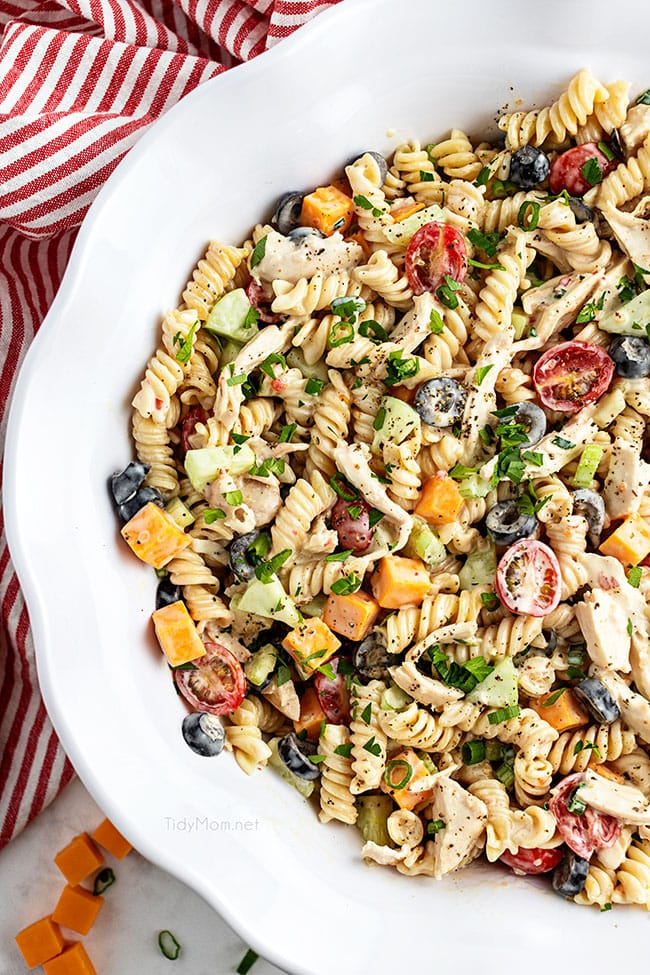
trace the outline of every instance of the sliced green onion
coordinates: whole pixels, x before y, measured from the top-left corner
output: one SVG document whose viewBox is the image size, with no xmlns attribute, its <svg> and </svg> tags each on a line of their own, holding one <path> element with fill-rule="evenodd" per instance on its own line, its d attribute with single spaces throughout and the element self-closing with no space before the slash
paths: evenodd
<svg viewBox="0 0 650 975">
<path fill-rule="evenodd" d="M 246 975 L 250 970 L 258 959 L 260 957 L 256 952 L 249 948 L 237 967 L 236 971 L 237 975 Z"/>
<path fill-rule="evenodd" d="M 331 586 L 331 592 L 337 595 L 349 595 L 357 591 L 361 587 L 363 579 L 354 572 L 352 572 L 335 581 Z"/>
<path fill-rule="evenodd" d="M 500 782 L 507 788 L 510 788 L 514 782 L 514 772 L 512 766 L 504 762 L 495 771 L 495 775 Z"/>
<path fill-rule="evenodd" d="M 339 552 L 335 552 L 328 555 L 322 560 L 325 562 L 341 562 L 346 561 L 348 557 L 352 554 L 352 550 L 347 550 Z"/>
<path fill-rule="evenodd" d="M 603 454 L 603 448 L 595 444 L 587 444 L 584 449 L 581 456 L 572 481 L 573 486 L 577 488 L 588 488 L 594 477 Z"/>
<path fill-rule="evenodd" d="M 93 890 L 93 895 L 98 896 L 102 894 L 111 886 L 115 883 L 115 875 L 112 869 L 109 867 L 101 870 L 94 879 Z"/>
<path fill-rule="evenodd" d="M 446 823 L 440 819 L 428 823 L 426 831 L 428 836 L 434 835 L 446 827 Z"/>
<path fill-rule="evenodd" d="M 528 200 L 522 203 L 518 213 L 517 222 L 519 227 L 527 231 L 532 231 L 536 229 L 538 225 L 540 212 L 540 206 L 539 202 Z"/>
<path fill-rule="evenodd" d="M 162 930 L 158 936 L 158 944 L 163 955 L 170 960 L 175 960 L 179 957 L 181 950 L 181 946 L 172 933 L 168 930 Z"/>
<path fill-rule="evenodd" d="M 392 789 L 399 790 L 403 789 L 411 779 L 413 774 L 413 768 L 406 760 L 400 759 L 395 759 L 388 762 L 384 774 L 384 779 L 388 787 Z M 403 777 L 398 783 L 394 782 L 391 773 L 398 767 L 405 769 Z"/>
<path fill-rule="evenodd" d="M 559 698 L 567 688 L 563 687 L 552 693 L 542 705 L 542 707 L 547 708 L 553 705 Z"/>
<path fill-rule="evenodd" d="M 339 497 L 346 501 L 352 502 L 358 500 L 358 495 L 355 489 L 348 484 L 343 475 L 337 472 L 331 477 L 329 482 L 331 487 Z"/>
<path fill-rule="evenodd" d="M 491 762 L 495 762 L 501 760 L 503 756 L 503 750 L 501 744 L 497 741 L 489 741 L 486 743 L 485 754 L 486 759 Z"/>
<path fill-rule="evenodd" d="M 484 760 L 486 751 L 485 744 L 482 740 L 476 740 L 463 743 L 462 750 L 462 758 L 464 763 L 469 766 L 477 764 Z"/>
<path fill-rule="evenodd" d="M 584 662 L 584 656 L 582 651 L 578 650 L 570 650 L 567 656 L 567 661 L 570 666 L 574 666 L 581 667 Z"/>
<path fill-rule="evenodd" d="M 341 320 L 332 326 L 328 339 L 328 347 L 335 348 L 353 341 L 355 336 L 355 332 L 354 327 L 351 322 Z"/>
<path fill-rule="evenodd" d="M 382 342 L 388 340 L 388 334 L 384 328 L 377 322 L 373 320 L 367 320 L 359 324 L 358 329 L 360 335 L 371 339 L 371 341 Z"/>
<path fill-rule="evenodd" d="M 520 714 L 520 709 L 518 705 L 512 705 L 505 708 L 499 709 L 488 713 L 488 720 L 491 725 L 499 724 L 517 716 Z"/>
</svg>

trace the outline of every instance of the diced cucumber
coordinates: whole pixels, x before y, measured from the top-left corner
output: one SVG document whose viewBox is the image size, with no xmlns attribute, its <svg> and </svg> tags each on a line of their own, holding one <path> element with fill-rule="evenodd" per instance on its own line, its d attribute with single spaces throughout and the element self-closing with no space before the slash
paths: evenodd
<svg viewBox="0 0 650 975">
<path fill-rule="evenodd" d="M 630 301 L 605 314 L 598 323 L 599 328 L 607 332 L 618 334 L 635 335 L 645 336 L 646 327 L 650 322 L 650 289 L 642 292 Z"/>
<path fill-rule="evenodd" d="M 380 453 L 384 444 L 389 441 L 400 445 L 420 424 L 420 418 L 417 412 L 409 405 L 403 401 L 391 396 L 383 396 L 374 424 L 375 432 L 371 450 L 375 453 Z"/>
<path fill-rule="evenodd" d="M 517 672 L 511 657 L 506 657 L 496 664 L 493 671 L 468 694 L 466 698 L 469 702 L 482 704 L 487 707 L 500 708 L 518 704 L 518 691 Z"/>
<path fill-rule="evenodd" d="M 192 512 L 183 502 L 178 496 L 169 500 L 165 506 L 167 512 L 180 528 L 184 529 L 195 522 L 195 517 Z"/>
<path fill-rule="evenodd" d="M 328 597 L 322 593 L 315 597 L 306 604 L 301 606 L 300 610 L 305 617 L 322 617 Z"/>
<path fill-rule="evenodd" d="M 277 650 L 270 644 L 266 644 L 254 653 L 244 664 L 244 671 L 249 682 L 256 687 L 261 687 L 266 684 L 276 666 L 277 660 Z"/>
<path fill-rule="evenodd" d="M 388 832 L 387 825 L 388 816 L 392 813 L 394 806 L 392 798 L 386 795 L 374 796 L 361 795 L 357 799 L 358 814 L 356 824 L 365 842 L 371 841 L 381 846 L 392 846 Z"/>
<path fill-rule="evenodd" d="M 396 684 L 390 684 L 382 694 L 380 704 L 381 708 L 385 710 L 399 711 L 407 707 L 413 701 L 412 697 Z"/>
<path fill-rule="evenodd" d="M 520 340 L 527 333 L 529 322 L 529 317 L 522 309 L 514 308 L 511 317 L 511 322 L 514 329 L 514 336 L 516 340 Z"/>
<path fill-rule="evenodd" d="M 484 478 L 477 474 L 473 474 L 459 482 L 459 492 L 461 496 L 466 499 L 484 498 L 492 488 L 491 481 Z"/>
<path fill-rule="evenodd" d="M 315 780 L 307 780 L 298 777 L 291 772 L 280 758 L 278 752 L 278 743 L 280 739 L 274 738 L 267 742 L 271 750 L 271 755 L 269 756 L 268 763 L 284 780 L 290 784 L 306 799 L 312 795 L 315 787 Z"/>
<path fill-rule="evenodd" d="M 461 589 L 470 590 L 477 586 L 493 584 L 496 572 L 496 552 L 494 544 L 491 540 L 485 540 L 483 547 L 472 552 L 468 555 L 465 563 L 459 573 L 459 578 Z"/>
<path fill-rule="evenodd" d="M 240 445 L 227 445 L 201 448 L 187 451 L 185 458 L 185 468 L 189 479 L 194 489 L 199 492 L 220 473 L 226 471 L 234 476 L 243 474 L 250 470 L 256 463 L 256 459 L 252 449 L 247 443 Z"/>
<path fill-rule="evenodd" d="M 446 548 L 431 527 L 421 518 L 414 516 L 410 536 L 404 551 L 407 556 L 420 559 L 427 565 L 432 566 L 441 563 L 447 556 Z"/>
<path fill-rule="evenodd" d="M 231 339 L 237 342 L 245 343 L 255 336 L 259 330 L 256 322 L 250 313 L 252 306 L 244 290 L 240 288 L 226 293 L 217 301 L 211 310 L 204 326 L 207 330 L 217 335 Z"/>
<path fill-rule="evenodd" d="M 234 361 L 241 350 L 242 344 L 229 340 L 224 344 L 219 357 L 219 363 L 221 370 L 230 363 Z"/>
<path fill-rule="evenodd" d="M 403 220 L 383 228 L 383 234 L 389 242 L 397 244 L 406 248 L 411 238 L 419 228 L 432 221 L 445 222 L 446 214 L 442 208 L 435 204 L 422 210 Z"/>
<path fill-rule="evenodd" d="M 268 583 L 263 582 L 255 578 L 249 582 L 245 591 L 238 597 L 233 597 L 232 603 L 236 602 L 236 608 L 244 612 L 248 612 L 261 617 L 280 621 L 295 629 L 302 621 L 302 616 L 292 599 L 287 594 L 277 576 L 273 575 Z"/>
<path fill-rule="evenodd" d="M 292 348 L 286 355 L 286 361 L 288 366 L 299 369 L 305 378 L 312 378 L 320 380 L 326 384 L 328 381 L 328 369 L 324 359 L 319 359 L 316 363 L 310 364 L 306 362 L 302 349 L 298 348 Z"/>
</svg>

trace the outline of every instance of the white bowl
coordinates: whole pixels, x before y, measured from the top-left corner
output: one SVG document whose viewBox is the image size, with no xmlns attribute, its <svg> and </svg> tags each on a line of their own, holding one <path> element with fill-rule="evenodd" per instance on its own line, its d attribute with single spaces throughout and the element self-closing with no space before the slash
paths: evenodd
<svg viewBox="0 0 650 975">
<path fill-rule="evenodd" d="M 42 689 L 50 715 L 75 768 L 97 801 L 142 853 L 198 890 L 259 953 L 295 974 L 318 975 L 480 967 L 486 975 L 524 964 L 529 972 L 547 972 L 550 957 L 566 971 L 633 965 L 648 918 L 638 909 L 616 909 L 609 914 L 574 907 L 549 892 L 548 884 L 516 878 L 497 868 L 474 867 L 441 883 L 362 865 L 355 829 L 319 826 L 312 809 L 270 771 L 247 779 L 228 756 L 211 762 L 193 755 L 180 738 L 181 707 L 150 631 L 155 579 L 122 544 L 105 483 L 131 457 L 128 404 L 144 364 L 154 347 L 161 313 L 176 304 L 185 281 L 210 236 L 238 243 L 284 190 L 318 185 L 360 148 L 388 151 L 404 138 L 438 138 L 456 124 L 475 134 L 494 128 L 495 113 L 521 96 L 526 106 L 546 103 L 585 64 L 606 81 L 625 76 L 640 91 L 650 83 L 647 62 L 650 7 L 626 0 L 615 5 L 598 0 L 435 4 L 428 0 L 348 0 L 254 62 L 209 81 L 171 110 L 131 151 L 90 209 L 56 300 L 28 355 L 17 386 L 8 431 L 4 484 L 8 536 L 32 620 Z"/>
</svg>

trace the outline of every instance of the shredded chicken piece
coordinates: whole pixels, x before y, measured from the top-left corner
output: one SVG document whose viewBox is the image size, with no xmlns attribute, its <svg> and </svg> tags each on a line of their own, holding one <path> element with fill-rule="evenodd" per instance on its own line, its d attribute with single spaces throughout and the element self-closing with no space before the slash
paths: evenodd
<svg viewBox="0 0 650 975">
<path fill-rule="evenodd" d="M 434 846 L 434 876 L 438 879 L 460 868 L 475 855 L 477 847 L 487 825 L 487 808 L 484 802 L 473 795 L 454 780 L 442 775 L 436 782 L 430 812 L 432 821 L 441 820 L 446 825 L 436 835 Z"/>
<path fill-rule="evenodd" d="M 301 278 L 311 278 L 318 272 L 331 274 L 350 271 L 361 262 L 363 255 L 360 245 L 353 241 L 346 241 L 338 231 L 324 238 L 315 233 L 295 241 L 273 230 L 267 234 L 264 256 L 252 271 L 252 276 L 261 282 L 271 282 L 275 280 L 281 280 L 296 284 Z"/>
<path fill-rule="evenodd" d="M 637 266 L 646 269 L 650 266 L 650 223 L 645 212 L 647 208 L 647 200 L 643 199 L 631 213 L 618 210 L 610 203 L 604 203 L 601 210 L 622 250 Z"/>
<path fill-rule="evenodd" d="M 214 404 L 214 416 L 230 433 L 239 415 L 240 408 L 245 399 L 241 383 L 228 386 L 228 379 L 243 375 L 247 376 L 265 360 L 271 353 L 283 353 L 289 349 L 293 336 L 293 326 L 287 323 L 281 327 L 268 325 L 264 328 L 242 348 L 228 369 L 222 370 L 218 382 L 218 386 Z"/>
<path fill-rule="evenodd" d="M 300 701 L 294 684 L 292 680 L 288 680 L 278 687 L 276 678 L 274 677 L 267 687 L 263 689 L 261 693 L 274 705 L 277 710 L 293 721 L 297 721 L 300 716 Z"/>
<path fill-rule="evenodd" d="M 599 812 L 605 813 L 612 816 L 629 825 L 650 825 L 650 807 L 643 793 L 636 786 L 620 784 L 601 775 L 588 768 L 584 771 L 584 779 L 579 791 L 580 800 Z"/>
<path fill-rule="evenodd" d="M 359 491 L 368 503 L 385 514 L 387 518 L 398 526 L 399 532 L 395 550 L 402 549 L 408 541 L 412 525 L 412 518 L 407 512 L 388 497 L 386 489 L 371 470 L 369 463 L 369 448 L 367 444 L 356 443 L 352 444 L 342 444 L 336 447 L 333 453 L 333 458 L 338 468 Z"/>
<path fill-rule="evenodd" d="M 544 347 L 564 328 L 575 320 L 576 315 L 591 295 L 598 290 L 604 291 L 604 271 L 599 271 L 589 274 L 571 273 L 550 279 L 543 284 L 524 293 L 522 303 L 524 310 L 530 316 L 529 325 L 537 334 L 514 343 L 513 351 L 518 352 L 527 351 Z"/>
<path fill-rule="evenodd" d="M 590 670 L 590 674 L 600 680 L 607 688 L 614 698 L 621 712 L 621 716 L 630 729 L 638 734 L 643 741 L 650 744 L 650 702 L 640 694 L 631 690 L 622 677 L 614 672 L 594 666 Z"/>
<path fill-rule="evenodd" d="M 461 428 L 461 440 L 463 447 L 462 463 L 470 467 L 475 463 L 482 452 L 480 434 L 496 408 L 496 399 L 495 384 L 502 369 L 510 363 L 512 354 L 514 330 L 510 327 L 504 329 L 487 342 L 478 359 L 475 367 L 467 373 L 465 381 L 468 391 Z"/>
<path fill-rule="evenodd" d="M 629 655 L 631 642 L 627 629 L 628 618 L 626 607 L 622 603 L 618 590 L 614 591 L 596 588 L 585 594 L 583 601 L 576 605 L 575 614 L 585 639 L 589 656 L 594 663 L 601 667 L 626 672 L 630 671 Z"/>
<path fill-rule="evenodd" d="M 608 471 L 603 490 L 603 496 L 608 514 L 613 518 L 623 517 L 638 512 L 644 494 L 650 482 L 650 464 L 642 460 L 640 455 L 642 444 L 634 445 L 617 436 L 612 447 Z"/>
<path fill-rule="evenodd" d="M 429 706 L 437 710 L 441 710 L 447 705 L 460 699 L 463 695 L 461 691 L 445 684 L 441 681 L 427 677 L 420 672 L 414 662 L 410 661 L 388 669 L 395 683 L 418 702 Z"/>
</svg>

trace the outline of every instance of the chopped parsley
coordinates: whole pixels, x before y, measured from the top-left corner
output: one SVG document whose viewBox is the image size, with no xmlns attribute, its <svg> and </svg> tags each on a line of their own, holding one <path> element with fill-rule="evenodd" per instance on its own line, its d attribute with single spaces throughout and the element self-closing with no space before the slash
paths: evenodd
<svg viewBox="0 0 650 975">
<path fill-rule="evenodd" d="M 476 382 L 478 387 L 480 387 L 485 377 L 493 368 L 493 364 L 489 364 L 489 365 L 478 367 L 476 371 Z"/>
<path fill-rule="evenodd" d="M 486 256 L 491 257 L 495 255 L 499 244 L 502 239 L 502 235 L 497 232 L 484 233 L 474 228 L 468 232 L 467 236 L 471 243 L 484 252 Z"/>
<path fill-rule="evenodd" d="M 370 211 L 375 218 L 382 216 L 384 211 L 377 207 L 364 195 L 358 194 L 353 197 L 353 203 L 362 209 Z"/>
<path fill-rule="evenodd" d="M 429 329 L 432 334 L 442 334 L 444 331 L 444 323 L 442 317 L 434 308 L 430 315 Z"/>
<path fill-rule="evenodd" d="M 225 492 L 224 494 L 224 498 L 227 504 L 233 506 L 241 505 L 243 502 L 243 495 L 241 490 L 233 490 L 235 491 Z"/>
<path fill-rule="evenodd" d="M 324 385 L 324 381 L 314 378 L 309 378 L 306 383 L 304 388 L 306 394 L 315 396 L 319 395 L 322 390 Z"/>
<path fill-rule="evenodd" d="M 596 158 L 592 157 L 582 164 L 580 170 L 583 177 L 590 186 L 594 186 L 602 182 L 603 176 L 603 172 Z"/>
<path fill-rule="evenodd" d="M 218 520 L 222 520 L 226 518 L 226 513 L 220 508 L 208 508 L 203 511 L 203 517 L 206 524 L 211 524 Z"/>
<path fill-rule="evenodd" d="M 357 591 L 360 587 L 363 580 L 356 573 L 352 572 L 335 581 L 331 587 L 331 591 L 338 595 L 349 595 Z"/>
<path fill-rule="evenodd" d="M 467 694 L 471 691 L 492 672 L 493 667 L 487 663 L 482 656 L 471 657 L 466 663 L 461 665 L 455 662 L 450 662 L 449 658 L 437 643 L 427 649 L 428 654 L 441 680 L 449 686 L 457 688 Z"/>
<path fill-rule="evenodd" d="M 642 568 L 639 566 L 632 566 L 629 571 L 627 578 L 628 583 L 634 588 L 638 589 L 641 581 L 642 575 Z"/>
<path fill-rule="evenodd" d="M 292 549 L 284 549 L 266 562 L 262 562 L 255 566 L 255 572 L 256 578 L 265 584 L 271 583 L 273 577 L 276 573 L 292 554 Z"/>
<path fill-rule="evenodd" d="M 324 558 L 323 562 L 341 562 L 346 561 L 348 557 L 352 554 L 352 550 L 346 550 L 344 551 L 331 553 Z"/>
<path fill-rule="evenodd" d="M 286 369 L 287 365 L 285 357 L 278 353 L 273 352 L 261 363 L 259 367 L 262 372 L 272 379 L 274 379 L 276 375 L 272 365 L 279 364 L 282 369 Z"/>
<path fill-rule="evenodd" d="M 268 235 L 263 236 L 255 246 L 251 255 L 250 262 L 250 267 L 253 268 L 257 266 L 263 259 L 265 255 Z"/>
<path fill-rule="evenodd" d="M 403 350 L 399 349 L 390 353 L 387 365 L 387 372 L 385 380 L 385 385 L 390 386 L 397 385 L 414 376 L 419 372 L 420 365 L 419 360 L 415 357 L 403 357 Z"/>
<path fill-rule="evenodd" d="M 350 757 L 352 752 L 353 745 L 350 743 L 345 744 L 340 744 L 334 749 L 334 753 L 343 757 Z"/>
<path fill-rule="evenodd" d="M 174 336 L 174 344 L 180 342 L 180 347 L 176 353 L 175 358 L 180 364 L 188 364 L 192 352 L 194 335 L 199 325 L 198 319 L 191 327 L 185 340 L 181 342 L 180 341 L 180 332 Z"/>
<path fill-rule="evenodd" d="M 572 442 L 561 436 L 557 436 L 552 439 L 552 444 L 564 450 L 568 450 L 574 448 L 576 445 Z"/>
<path fill-rule="evenodd" d="M 297 423 L 294 422 L 288 425 L 284 425 L 281 430 L 278 442 L 281 443 L 289 443 L 291 440 L 297 428 Z"/>
</svg>

